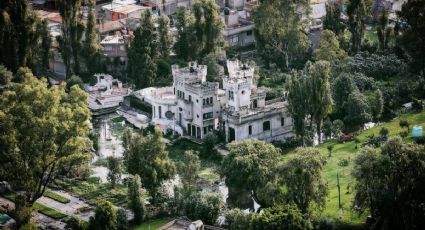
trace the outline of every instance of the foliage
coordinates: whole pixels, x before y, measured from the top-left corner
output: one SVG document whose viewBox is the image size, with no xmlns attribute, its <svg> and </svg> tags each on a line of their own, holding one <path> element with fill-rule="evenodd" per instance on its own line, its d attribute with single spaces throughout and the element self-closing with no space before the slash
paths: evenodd
<svg viewBox="0 0 425 230">
<path fill-rule="evenodd" d="M 378 37 L 379 45 L 380 50 L 384 50 L 388 48 L 391 37 L 393 37 L 393 28 L 389 27 L 389 23 L 388 14 L 387 10 L 383 7 L 381 15 L 377 28 L 376 27 Z"/>
<path fill-rule="evenodd" d="M 401 119 L 399 122 L 399 126 L 403 128 L 407 128 L 409 132 L 410 125 L 409 121 Z"/>
<path fill-rule="evenodd" d="M 288 112 L 292 117 L 294 126 L 294 130 L 297 137 L 301 139 L 303 146 L 305 142 L 306 128 L 305 119 L 309 111 L 307 106 L 308 102 L 308 98 L 307 81 L 305 74 L 301 71 L 293 71 L 290 75 L 287 85 L 288 95 Z"/>
<path fill-rule="evenodd" d="M 151 10 L 147 10 L 142 13 L 142 18 L 139 26 L 134 32 L 134 36 L 131 40 L 129 46 L 127 50 L 128 61 L 127 68 L 128 77 L 133 81 L 138 89 L 147 87 L 151 86 L 155 79 L 157 70 L 155 60 L 157 56 L 157 41 L 158 35 L 155 31 Z"/>
<path fill-rule="evenodd" d="M 81 8 L 82 0 L 70 0 L 65 2 L 61 2 L 59 6 L 59 13 L 62 18 L 61 29 L 61 35 L 57 36 L 56 39 L 59 45 L 59 51 L 63 60 L 65 66 L 66 76 L 70 76 L 73 74 L 80 74 L 81 72 L 80 60 L 82 44 L 81 40 L 83 36 L 84 30 L 84 25 L 82 21 L 82 15 Z"/>
<path fill-rule="evenodd" d="M 32 76 L 26 76 L 22 83 L 14 84 L 11 90 L 3 92 L 0 102 L 0 128 L 1 132 L 0 139 L 0 159 L 2 167 L 0 173 L 0 178 L 8 178 L 8 182 L 12 185 L 14 189 L 24 191 L 27 202 L 31 205 L 44 193 L 46 187 L 55 175 L 57 167 L 65 163 L 70 158 L 78 155 L 82 156 L 87 148 L 87 143 L 89 111 L 87 107 L 87 95 L 77 87 L 72 87 L 68 94 L 63 86 L 54 86 L 49 88 L 46 79 L 39 80 Z"/>
<path fill-rule="evenodd" d="M 156 203 L 156 197 L 158 193 L 158 189 L 163 181 L 173 178 L 175 171 L 175 166 L 172 161 L 168 157 L 168 152 L 166 148 L 166 145 L 162 139 L 162 133 L 159 127 L 155 127 L 154 133 L 143 136 L 136 134 L 131 135 L 129 141 L 126 141 L 124 154 L 124 164 L 126 167 L 128 173 L 139 175 L 145 187 L 149 192 L 152 197 L 152 201 Z"/>
<path fill-rule="evenodd" d="M 332 138 L 332 122 L 328 119 L 325 121 L 324 122 L 322 127 L 322 131 L 325 138 L 325 140 L 327 140 L 331 138 Z"/>
<path fill-rule="evenodd" d="M 175 189 L 175 198 L 174 196 L 175 204 L 175 209 L 178 215 L 184 215 L 191 219 L 200 219 L 205 223 L 209 225 L 214 225 L 218 219 L 220 210 L 223 205 L 221 198 L 219 195 L 205 193 L 197 191 L 191 191 L 184 189 Z"/>
<path fill-rule="evenodd" d="M 65 229 L 74 230 L 86 230 L 88 228 L 88 224 L 86 222 L 82 221 L 77 218 L 72 216 L 66 222 L 66 224 Z"/>
<path fill-rule="evenodd" d="M 117 230 L 128 230 L 128 227 L 127 214 L 126 210 L 122 208 L 118 208 L 116 214 L 116 222 Z"/>
<path fill-rule="evenodd" d="M 255 140 L 251 140 L 249 141 L 233 142 L 228 145 L 230 153 L 224 158 L 221 169 L 221 175 L 225 177 L 225 182 L 227 186 L 245 190 L 246 191 L 252 191 L 252 196 L 259 204 L 263 205 L 265 203 L 258 199 L 258 190 L 267 184 L 267 182 L 274 180 L 276 167 L 279 160 L 280 151 L 271 144 L 267 144 L 261 141 Z"/>
<path fill-rule="evenodd" d="M 184 160 L 178 164 L 179 174 L 181 178 L 182 182 L 186 188 L 190 190 L 192 186 L 195 186 L 199 171 L 200 171 L 201 167 L 199 158 L 197 154 L 198 153 L 191 150 L 186 150 L 184 154 Z"/>
<path fill-rule="evenodd" d="M 321 209 L 325 206 L 326 198 L 328 191 L 326 183 L 322 178 L 321 172 L 326 162 L 326 160 L 316 148 L 298 148 L 295 155 L 288 159 L 281 170 L 281 177 L 286 191 L 285 196 L 288 201 L 295 203 L 302 213 L 305 214 L 309 212 L 312 204 L 314 204 Z"/>
<path fill-rule="evenodd" d="M 360 91 L 361 92 L 363 92 L 367 90 L 371 90 L 375 88 L 375 82 L 374 78 L 365 76 L 363 73 L 354 73 L 353 75 L 352 73 L 352 78 L 355 84 Z"/>
<path fill-rule="evenodd" d="M 131 211 L 132 209 L 132 211 L 134 215 L 134 220 L 133 218 L 134 223 L 139 224 L 142 222 L 146 214 L 146 210 L 145 206 L 144 201 L 141 196 L 141 186 L 140 177 L 137 175 L 130 177 L 127 182 L 128 184 L 128 206 Z"/>
<path fill-rule="evenodd" d="M 398 17 L 399 15 L 401 21 L 405 23 L 406 27 L 403 32 L 397 43 L 401 46 L 403 51 L 407 54 L 408 59 L 413 70 L 420 72 L 420 71 L 425 72 L 425 41 L 422 39 L 417 39 L 425 37 L 425 24 L 423 23 L 425 20 L 425 2 L 422 0 L 411 0 L 403 4 L 401 12 L 398 12 Z"/>
<path fill-rule="evenodd" d="M 345 114 L 345 103 L 346 103 L 348 99 L 350 94 L 356 90 L 357 90 L 357 86 L 355 85 L 353 80 L 350 74 L 346 73 L 341 73 L 337 78 L 333 80 L 332 85 L 332 97 L 334 102 L 336 113 L 339 114 L 339 117 L 343 117 Z"/>
<path fill-rule="evenodd" d="M 107 165 L 108 171 L 107 178 L 110 183 L 112 188 L 115 188 L 116 184 L 120 182 L 121 176 L 122 171 L 119 158 L 113 156 L 109 156 L 107 159 Z"/>
<path fill-rule="evenodd" d="M 165 15 L 161 15 L 163 16 L 158 17 L 157 21 L 158 23 L 158 30 L 157 28 L 159 38 L 158 39 L 158 53 L 159 51 L 161 57 L 164 58 L 168 58 L 172 47 L 172 40 L 173 42 L 171 35 L 169 31 L 169 25 L 170 21 L 168 17 Z"/>
<path fill-rule="evenodd" d="M 178 7 L 176 13 L 175 26 L 177 30 L 177 37 L 173 47 L 174 51 L 179 58 L 186 61 L 195 59 L 196 53 L 196 46 L 192 45 L 192 43 L 195 39 L 194 29 L 193 27 L 195 18 L 191 15 L 189 15 L 184 7 Z"/>
<path fill-rule="evenodd" d="M 352 45 L 351 44 L 351 49 L 354 54 L 358 52 L 360 49 L 362 45 L 362 41 L 364 34 L 365 24 L 367 11 L 366 13 L 366 4 L 365 0 L 350 0 L 347 8 L 347 12 L 349 19 L 348 21 L 349 29 L 352 35 L 351 41 Z"/>
<path fill-rule="evenodd" d="M 284 230 L 288 229 L 299 230 L 303 230 L 312 229 L 312 226 L 309 220 L 305 218 L 298 208 L 295 205 L 287 204 L 264 209 L 261 215 L 256 215 L 253 220 L 253 230 L 265 230 L 269 229 L 278 230 Z"/>
<path fill-rule="evenodd" d="M 337 1 L 333 2 L 327 2 L 326 7 L 326 14 L 323 22 L 323 26 L 326 32 L 326 30 L 328 30 L 333 31 L 336 35 L 340 35 L 344 32 L 346 27 L 345 23 L 341 20 L 341 6 L 342 4 Z"/>
<path fill-rule="evenodd" d="M 330 30 L 325 30 L 323 31 L 322 31 L 318 45 L 318 47 L 314 50 L 313 54 L 313 58 L 316 60 L 322 60 L 331 62 L 332 61 L 345 58 L 347 55 L 344 50 L 340 48 L 338 39 L 337 38 L 335 34 Z"/>
<path fill-rule="evenodd" d="M 412 109 L 416 112 L 421 112 L 423 109 L 423 104 L 422 100 L 421 100 L 414 98 L 413 97 L 412 104 Z"/>
<path fill-rule="evenodd" d="M 1 65 L 0 66 L 0 86 L 2 86 L 9 85 L 11 82 L 13 78 L 13 73 L 6 68 L 5 66 Z"/>
<path fill-rule="evenodd" d="M 369 105 L 366 99 L 363 94 L 356 90 L 351 93 L 348 98 L 344 106 L 346 111 L 346 115 L 344 118 L 344 122 L 349 129 L 353 129 L 362 128 L 365 123 L 371 121 L 372 117 Z"/>
<path fill-rule="evenodd" d="M 84 83 L 80 77 L 76 75 L 72 75 L 66 82 L 67 91 L 68 89 L 69 91 L 71 87 L 75 85 L 76 85 L 81 88 L 80 89 L 84 90 Z"/>
<path fill-rule="evenodd" d="M 288 69 L 294 65 L 294 62 L 300 59 L 310 46 L 307 35 L 303 31 L 304 26 L 300 15 L 297 11 L 297 7 L 301 7 L 305 9 L 309 9 L 307 1 L 301 1 L 295 2 L 287 0 L 263 0 L 260 5 L 256 8 L 253 14 L 253 18 L 255 23 L 255 29 L 256 45 L 258 54 L 267 64 L 274 63 L 282 69 Z"/>
<path fill-rule="evenodd" d="M 372 97 L 369 101 L 369 104 L 372 116 L 374 121 L 378 121 L 381 117 L 383 111 L 384 101 L 382 93 L 379 89 L 375 91 L 374 91 L 372 95 Z"/>
<path fill-rule="evenodd" d="M 344 131 L 345 127 L 345 125 L 343 121 L 337 119 L 332 122 L 332 133 L 334 137 L 339 137 L 342 132 Z"/>
<path fill-rule="evenodd" d="M 379 228 L 384 229 L 421 229 L 425 227 L 425 223 L 423 218 L 424 212 L 421 204 L 425 198 L 423 191 L 425 185 L 423 176 L 425 172 L 425 147 L 410 143 L 405 143 L 398 137 L 390 139 L 381 149 L 380 151 L 368 148 L 363 149 L 361 153 L 355 161 L 355 166 L 353 170 L 353 176 L 357 179 L 356 188 L 355 203 L 362 211 L 369 209 L 372 215 L 372 219 Z"/>
<path fill-rule="evenodd" d="M 116 212 L 113 206 L 110 202 L 106 201 L 101 201 L 97 206 L 95 212 L 95 216 L 90 218 L 89 225 L 89 229 L 92 230 L 106 230 L 104 229 L 112 230 L 116 230 Z"/>
<path fill-rule="evenodd" d="M 230 230 L 239 230 L 252 229 L 252 220 L 254 216 L 252 213 L 247 213 L 249 214 L 244 213 L 239 209 L 232 209 L 225 212 L 226 227 Z"/>
<path fill-rule="evenodd" d="M 216 135 L 212 133 L 208 133 L 204 138 L 203 140 L 202 147 L 202 153 L 204 157 L 214 157 L 218 155 L 218 153 L 216 149 L 215 148 L 215 144 L 217 143 L 217 139 Z"/>
</svg>

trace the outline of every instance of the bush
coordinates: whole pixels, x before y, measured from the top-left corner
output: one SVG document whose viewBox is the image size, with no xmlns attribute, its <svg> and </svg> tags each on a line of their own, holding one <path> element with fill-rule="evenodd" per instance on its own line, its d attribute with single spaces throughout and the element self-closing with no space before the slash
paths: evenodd
<svg viewBox="0 0 425 230">
<path fill-rule="evenodd" d="M 343 167 L 347 167 L 349 164 L 349 160 L 344 158 L 342 159 L 340 159 L 338 163 L 338 166 Z"/>
<path fill-rule="evenodd" d="M 421 112 L 423 109 L 423 105 L 422 101 L 414 98 L 413 101 L 412 105 L 412 109 L 416 112 Z"/>
<path fill-rule="evenodd" d="M 86 230 L 88 228 L 88 224 L 86 222 L 82 221 L 75 217 L 70 217 L 66 222 L 66 224 L 65 229 L 74 230 Z"/>
<path fill-rule="evenodd" d="M 119 208 L 118 207 L 116 215 L 117 213 L 116 222 L 117 230 L 127 230 L 128 228 L 127 214 L 125 210 L 123 208 Z"/>
</svg>

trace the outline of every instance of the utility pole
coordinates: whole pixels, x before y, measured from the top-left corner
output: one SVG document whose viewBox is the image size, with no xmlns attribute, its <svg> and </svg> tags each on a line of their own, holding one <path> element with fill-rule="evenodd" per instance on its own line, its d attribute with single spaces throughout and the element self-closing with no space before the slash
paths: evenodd
<svg viewBox="0 0 425 230">
<path fill-rule="evenodd" d="M 341 200 L 340 187 L 339 178 L 339 174 L 337 171 L 337 180 L 338 196 L 338 205 L 340 214 L 340 218 L 342 218 L 343 209 L 342 208 Z"/>
</svg>

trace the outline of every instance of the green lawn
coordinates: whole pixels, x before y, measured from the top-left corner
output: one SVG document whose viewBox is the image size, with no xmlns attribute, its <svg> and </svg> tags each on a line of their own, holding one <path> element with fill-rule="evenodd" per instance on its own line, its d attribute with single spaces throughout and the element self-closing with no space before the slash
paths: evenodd
<svg viewBox="0 0 425 230">
<path fill-rule="evenodd" d="M 64 204 L 71 202 L 69 201 L 71 200 L 58 194 L 51 191 L 45 191 L 43 195 L 46 197 L 50 198 L 61 203 L 65 203 Z"/>
<path fill-rule="evenodd" d="M 353 162 L 361 148 L 361 142 L 356 150 L 356 145 L 353 141 L 345 143 L 338 143 L 335 141 L 330 141 L 317 146 L 324 155 L 328 156 L 327 146 L 330 144 L 334 144 L 334 148 L 332 152 L 332 156 L 328 158 L 327 163 L 323 171 L 323 178 L 327 181 L 329 190 L 326 207 L 323 213 L 323 216 L 332 218 L 345 225 L 358 226 L 365 222 L 366 214 L 359 216 L 358 214 L 351 210 L 353 195 L 354 180 L 351 175 L 351 171 L 353 166 Z M 389 136 L 395 136 L 404 130 L 399 125 L 400 118 L 384 123 L 365 131 L 358 135 L 359 140 L 362 142 L 366 141 L 368 136 L 372 134 L 379 135 L 379 132 L 382 127 L 389 129 Z M 410 122 L 411 126 L 416 125 L 420 125 L 425 126 L 425 112 L 417 114 L 410 114 L 402 115 L 401 118 Z M 340 177 L 341 199 L 343 208 L 343 212 L 341 218 L 339 213 L 338 202 L 337 179 L 337 173 L 339 173 Z M 344 167 L 339 166 L 338 164 L 342 159 L 346 159 L 349 162 L 348 166 Z M 293 152 L 292 151 L 282 158 L 287 159 Z M 411 132 L 406 140 L 411 140 Z"/>
<path fill-rule="evenodd" d="M 173 219 L 167 218 L 160 218 L 162 219 L 151 220 L 144 223 L 140 225 L 133 228 L 131 229 L 134 230 L 155 230 L 171 221 Z"/>
</svg>

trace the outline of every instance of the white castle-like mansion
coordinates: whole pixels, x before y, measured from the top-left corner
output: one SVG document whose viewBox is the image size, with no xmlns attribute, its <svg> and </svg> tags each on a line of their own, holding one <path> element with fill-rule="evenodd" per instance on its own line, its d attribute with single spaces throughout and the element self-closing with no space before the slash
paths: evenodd
<svg viewBox="0 0 425 230">
<path fill-rule="evenodd" d="M 133 93 L 137 98 L 152 106 L 152 124 L 161 126 L 164 130 L 170 129 L 182 135 L 190 136 L 197 139 L 203 139 L 208 133 L 218 130 L 224 133 L 227 142 L 249 139 L 257 139 L 269 142 L 275 140 L 283 140 L 294 135 L 292 129 L 292 119 L 287 117 L 286 108 L 287 103 L 282 98 L 266 101 L 266 93 L 254 84 L 254 67 L 243 64 L 238 61 L 227 60 L 228 76 L 223 77 L 223 88 L 219 89 L 219 82 L 206 82 L 207 66 L 199 65 L 195 62 L 190 62 L 189 66 L 181 68 L 176 65 L 172 65 L 173 86 L 158 88 L 146 88 Z"/>
</svg>

